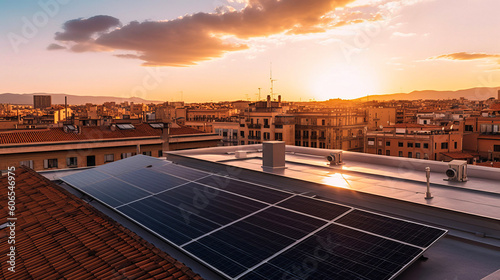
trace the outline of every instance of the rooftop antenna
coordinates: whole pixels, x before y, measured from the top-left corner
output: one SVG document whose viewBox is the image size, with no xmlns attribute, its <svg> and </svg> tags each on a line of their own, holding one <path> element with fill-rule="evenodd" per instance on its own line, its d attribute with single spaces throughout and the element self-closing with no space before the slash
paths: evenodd
<svg viewBox="0 0 500 280">
<path fill-rule="evenodd" d="M 272 78 L 272 61 L 270 64 L 270 77 L 271 87 L 270 89 L 271 99 L 274 100 L 274 90 L 273 92 L 274 86 L 274 82 L 277 81 Z"/>
<path fill-rule="evenodd" d="M 259 86 L 258 91 L 259 89 L 258 97 L 258 101 L 262 100 L 261 99 L 261 89 Z"/>
</svg>

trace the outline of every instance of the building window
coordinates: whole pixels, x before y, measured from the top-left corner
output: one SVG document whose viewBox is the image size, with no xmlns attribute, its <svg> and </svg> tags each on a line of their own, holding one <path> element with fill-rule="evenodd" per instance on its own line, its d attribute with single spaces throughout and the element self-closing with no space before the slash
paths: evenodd
<svg viewBox="0 0 500 280">
<path fill-rule="evenodd" d="M 500 152 L 500 145 L 494 145 L 493 148 L 494 152 Z"/>
<path fill-rule="evenodd" d="M 275 140 L 280 141 L 283 139 L 283 134 L 281 133 L 275 133 Z"/>
<path fill-rule="evenodd" d="M 133 156 L 133 153 L 121 153 L 121 159 L 123 159 Z"/>
<path fill-rule="evenodd" d="M 421 143 L 415 143 L 415 148 L 421 148 Z"/>
<path fill-rule="evenodd" d="M 270 140 L 270 133 L 268 132 L 264 132 L 263 134 L 264 140 Z"/>
<path fill-rule="evenodd" d="M 319 145 L 320 148 L 325 149 L 326 148 L 326 144 L 322 142 L 320 142 Z"/>
<path fill-rule="evenodd" d="M 465 125 L 465 131 L 472 132 L 473 130 L 473 125 Z"/>
<path fill-rule="evenodd" d="M 313 148 L 317 148 L 317 142 L 311 142 L 311 147 Z"/>
<path fill-rule="evenodd" d="M 386 141 L 386 146 L 390 146 L 391 144 L 391 142 L 390 141 Z"/>
<path fill-rule="evenodd" d="M 66 160 L 67 163 L 67 167 L 74 168 L 74 167 L 78 167 L 77 158 L 78 157 L 68 157 Z"/>
<path fill-rule="evenodd" d="M 412 152 L 408 152 L 408 158 L 412 158 Z"/>
<path fill-rule="evenodd" d="M 373 145 L 375 144 L 375 138 L 368 138 L 368 145 L 372 146 Z"/>
<path fill-rule="evenodd" d="M 245 137 L 245 132 L 244 131 L 240 131 L 240 135 L 241 137 Z"/>
<path fill-rule="evenodd" d="M 378 150 L 377 154 L 380 155 L 382 155 L 382 149 L 378 149 Z"/>
<path fill-rule="evenodd" d="M 429 144 L 428 143 L 424 143 L 423 145 L 424 149 L 428 149 L 429 148 Z"/>
<path fill-rule="evenodd" d="M 240 141 L 240 145 L 245 145 L 245 141 Z"/>
<path fill-rule="evenodd" d="M 309 136 L 309 131 L 303 131 L 303 136 L 304 138 L 308 138 Z"/>
<path fill-rule="evenodd" d="M 413 146 L 414 146 L 412 142 L 408 142 L 407 145 L 408 148 L 413 148 Z"/>
<path fill-rule="evenodd" d="M 54 168 L 58 168 L 58 160 L 56 159 L 45 159 L 44 162 L 44 167 L 45 169 Z"/>
<path fill-rule="evenodd" d="M 399 157 L 403 157 L 403 151 L 399 151 L 398 154 Z"/>
<path fill-rule="evenodd" d="M 419 159 L 420 159 L 420 152 L 416 152 L 416 158 Z"/>
<path fill-rule="evenodd" d="M 454 149 L 457 149 L 458 147 L 458 142 L 454 142 Z"/>
<path fill-rule="evenodd" d="M 303 146 L 305 147 L 309 147 L 309 145 L 308 141 L 303 141 Z"/>
<path fill-rule="evenodd" d="M 158 157 L 163 157 L 163 151 L 162 150 L 158 150 Z M 113 156 L 113 158 L 114 158 L 114 157 Z"/>
<path fill-rule="evenodd" d="M 151 151 L 145 151 L 141 154 L 148 156 L 151 156 L 152 155 Z"/>
<path fill-rule="evenodd" d="M 441 144 L 441 149 L 448 149 L 448 142 L 444 142 L 442 143 Z"/>
<path fill-rule="evenodd" d="M 301 141 L 295 141 L 295 146 L 300 146 L 301 145 Z"/>
<path fill-rule="evenodd" d="M 429 159 L 429 157 L 427 153 L 424 153 L 424 159 L 427 160 Z"/>
<path fill-rule="evenodd" d="M 322 123 L 323 127 L 325 124 L 325 120 L 323 118 Z"/>
<path fill-rule="evenodd" d="M 390 155 L 390 150 L 386 150 L 386 156 L 390 156 L 391 154 Z"/>
<path fill-rule="evenodd" d="M 104 157 L 104 162 L 113 162 L 114 160 L 114 154 L 105 154 Z"/>
<path fill-rule="evenodd" d="M 398 142 L 398 147 L 403 147 L 404 145 L 404 143 L 402 142 Z"/>
<path fill-rule="evenodd" d="M 23 160 L 25 161 L 20 161 L 20 166 L 23 166 L 28 167 L 32 169 L 34 168 L 34 164 L 33 160 Z"/>
</svg>

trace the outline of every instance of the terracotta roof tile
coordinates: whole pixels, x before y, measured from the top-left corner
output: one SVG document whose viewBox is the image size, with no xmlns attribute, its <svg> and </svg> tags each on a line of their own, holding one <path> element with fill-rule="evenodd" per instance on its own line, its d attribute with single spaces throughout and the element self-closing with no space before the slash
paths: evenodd
<svg viewBox="0 0 500 280">
<path fill-rule="evenodd" d="M 2 268 L 0 275 L 1 279 L 106 279 L 203 279 L 184 265 L 144 240 L 137 235 L 53 183 L 31 170 L 23 167 L 16 170 L 16 204 L 20 206 L 16 211 L 16 273 L 8 272 L 7 255 L 2 253 L 0 260 Z M 0 219 L 6 222 L 7 216 L 6 203 L 1 203 L 0 208 Z M 0 234 L 0 242 L 7 245 L 7 234 Z M 7 192 L 0 192 L 0 201 L 7 201 Z M 0 177 L 0 185 L 7 186 L 7 177 Z M 8 229 L 2 229 L 0 233 L 6 233 Z"/>
<path fill-rule="evenodd" d="M 64 132 L 63 128 L 52 128 L 40 130 L 30 130 L 16 131 L 0 132 L 0 144 L 10 144 L 33 143 L 49 142 L 70 141 L 86 141 L 93 140 L 114 139 L 138 137 L 160 137 L 162 133 L 161 129 L 156 129 L 145 123 L 143 124 L 134 124 L 135 129 L 125 130 L 115 129 L 117 130 L 112 131 L 109 126 L 99 126 L 89 127 L 85 126 L 81 127 L 81 133 Z M 170 135 L 174 136 L 178 135 L 197 134 L 201 134 L 205 132 L 192 128 L 186 127 L 170 128 Z"/>
</svg>

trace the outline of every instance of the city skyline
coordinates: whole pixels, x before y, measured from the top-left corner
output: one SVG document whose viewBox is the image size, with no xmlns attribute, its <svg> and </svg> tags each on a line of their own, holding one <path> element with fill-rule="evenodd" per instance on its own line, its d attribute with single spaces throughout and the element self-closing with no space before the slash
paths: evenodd
<svg viewBox="0 0 500 280">
<path fill-rule="evenodd" d="M 500 39 L 494 36 L 496 27 L 494 11 L 500 9 L 500 3 L 492 0 L 469 1 L 420 0 L 342 1 L 251 0 L 201 1 L 152 1 L 138 3 L 131 1 L 114 2 L 46 0 L 35 3 L 24 1 L 4 4 L 1 14 L 6 23 L 0 27 L 6 49 L 0 56 L 5 65 L 0 72 L 3 78 L 0 92 L 26 93 L 42 92 L 124 97 L 138 97 L 151 100 L 183 100 L 194 102 L 247 99 L 256 100 L 260 87 L 262 99 L 270 92 L 270 71 L 272 66 L 275 93 L 282 95 L 285 100 L 324 100 L 334 98 L 351 99 L 374 94 L 405 92 L 416 90 L 453 90 L 476 87 L 494 87 L 499 85 L 500 55 L 495 47 Z"/>
</svg>

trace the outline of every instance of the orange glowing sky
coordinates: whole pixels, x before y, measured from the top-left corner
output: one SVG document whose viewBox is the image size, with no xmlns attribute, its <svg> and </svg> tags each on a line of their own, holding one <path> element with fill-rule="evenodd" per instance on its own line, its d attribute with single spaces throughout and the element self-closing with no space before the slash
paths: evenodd
<svg viewBox="0 0 500 280">
<path fill-rule="evenodd" d="M 21 0 L 3 3 L 0 13 L 3 23 L 0 28 L 2 46 L 0 77 L 0 92 L 25 93 L 41 92 L 126 97 L 135 96 L 150 100 L 198 102 L 247 99 L 256 100 L 259 87 L 263 99 L 270 89 L 269 75 L 271 61 L 276 92 L 286 100 L 324 100 L 332 98 L 350 99 L 373 94 L 403 92 L 428 89 L 451 90 L 475 87 L 492 87 L 500 85 L 500 42 L 498 16 L 500 2 L 496 0 L 307 0 L 200 0 L 100 1 L 42 0 L 38 2 Z"/>
</svg>

